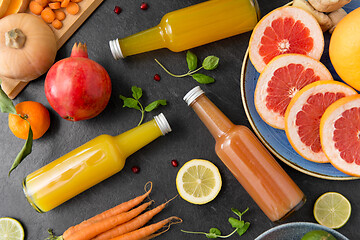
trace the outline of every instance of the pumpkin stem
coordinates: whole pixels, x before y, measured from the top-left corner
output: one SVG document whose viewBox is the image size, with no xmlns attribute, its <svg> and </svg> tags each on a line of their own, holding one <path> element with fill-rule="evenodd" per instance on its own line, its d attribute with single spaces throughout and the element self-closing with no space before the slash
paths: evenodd
<svg viewBox="0 0 360 240">
<path fill-rule="evenodd" d="M 7 47 L 18 49 L 22 48 L 25 44 L 26 40 L 26 36 L 24 34 L 20 29 L 16 28 L 13 29 L 5 33 L 5 43 Z"/>
<path fill-rule="evenodd" d="M 72 49 L 71 56 L 72 57 L 81 57 L 88 58 L 87 48 L 86 43 L 82 44 L 83 43 L 75 43 Z"/>
</svg>

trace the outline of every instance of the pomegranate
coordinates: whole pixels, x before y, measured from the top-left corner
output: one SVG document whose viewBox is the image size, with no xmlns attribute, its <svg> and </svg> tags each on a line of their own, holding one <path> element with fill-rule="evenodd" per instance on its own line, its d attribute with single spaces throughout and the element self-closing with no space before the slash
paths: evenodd
<svg viewBox="0 0 360 240">
<path fill-rule="evenodd" d="M 111 92 L 111 80 L 106 70 L 99 64 L 94 61 L 89 59 L 88 56 L 86 44 L 76 43 L 75 44 L 72 49 L 71 56 L 55 63 L 48 72 L 45 81 L 45 94 L 48 101 L 52 108 L 64 119 L 72 121 L 77 121 L 90 119 L 101 113 L 105 108 L 110 98 Z"/>
</svg>

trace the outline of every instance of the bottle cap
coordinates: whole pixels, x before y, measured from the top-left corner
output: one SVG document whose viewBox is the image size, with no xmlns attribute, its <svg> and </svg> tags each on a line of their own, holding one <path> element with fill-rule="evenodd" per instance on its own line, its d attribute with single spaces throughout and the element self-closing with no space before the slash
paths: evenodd
<svg viewBox="0 0 360 240">
<path fill-rule="evenodd" d="M 154 117 L 154 118 L 162 133 L 164 135 L 172 131 L 172 130 L 168 122 L 163 113 L 160 113 L 160 114 Z"/>
<path fill-rule="evenodd" d="M 184 97 L 183 100 L 190 106 L 193 101 L 195 100 L 201 95 L 205 93 L 199 86 L 192 88 Z"/>
<path fill-rule="evenodd" d="M 115 60 L 119 60 L 120 58 L 124 58 L 124 57 L 121 50 L 118 38 L 117 39 L 109 41 L 109 43 L 110 49 Z"/>
</svg>

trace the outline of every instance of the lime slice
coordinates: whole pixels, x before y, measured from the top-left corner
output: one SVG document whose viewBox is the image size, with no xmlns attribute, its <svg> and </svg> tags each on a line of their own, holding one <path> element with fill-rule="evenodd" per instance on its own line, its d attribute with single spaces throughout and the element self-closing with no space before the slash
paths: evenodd
<svg viewBox="0 0 360 240">
<path fill-rule="evenodd" d="M 12 218 L 6 217 L 2 218 L 0 218 L 0 239 L 3 240 L 23 240 L 24 238 L 24 230 L 20 222 Z"/>
<path fill-rule="evenodd" d="M 180 196 L 185 200 L 191 203 L 196 204 L 204 204 L 209 202 L 213 200 L 218 194 L 221 188 L 222 184 L 221 176 L 218 169 L 214 164 L 209 161 L 200 159 L 193 159 L 184 164 L 179 171 L 176 178 L 176 185 Z"/>
<path fill-rule="evenodd" d="M 342 227 L 346 223 L 350 217 L 351 213 L 351 205 L 349 201 L 342 195 L 338 193 L 334 192 L 327 192 L 319 197 L 316 201 L 314 207 L 314 217 L 318 223 L 327 227 L 335 229 Z"/>
</svg>

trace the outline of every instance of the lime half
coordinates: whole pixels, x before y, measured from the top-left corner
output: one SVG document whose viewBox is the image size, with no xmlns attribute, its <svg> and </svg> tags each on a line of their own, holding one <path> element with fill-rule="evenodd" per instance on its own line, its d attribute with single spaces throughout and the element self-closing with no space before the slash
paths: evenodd
<svg viewBox="0 0 360 240">
<path fill-rule="evenodd" d="M 0 218 L 0 239 L 3 240 L 23 240 L 24 238 L 24 230 L 20 222 L 12 218 L 6 217 L 2 218 Z"/>
<path fill-rule="evenodd" d="M 346 223 L 350 217 L 351 213 L 351 205 L 349 201 L 342 195 L 338 193 L 334 192 L 327 192 L 319 197 L 316 201 L 314 207 L 314 217 L 318 223 L 327 227 L 335 229 L 342 227 Z"/>
<path fill-rule="evenodd" d="M 193 159 L 182 166 L 177 175 L 176 180 L 176 185 L 180 196 L 185 200 L 191 203 L 196 204 L 204 204 L 209 202 L 215 198 L 218 194 L 221 188 L 222 184 L 221 176 L 217 168 L 214 164 L 209 161 L 200 159 Z"/>
</svg>

